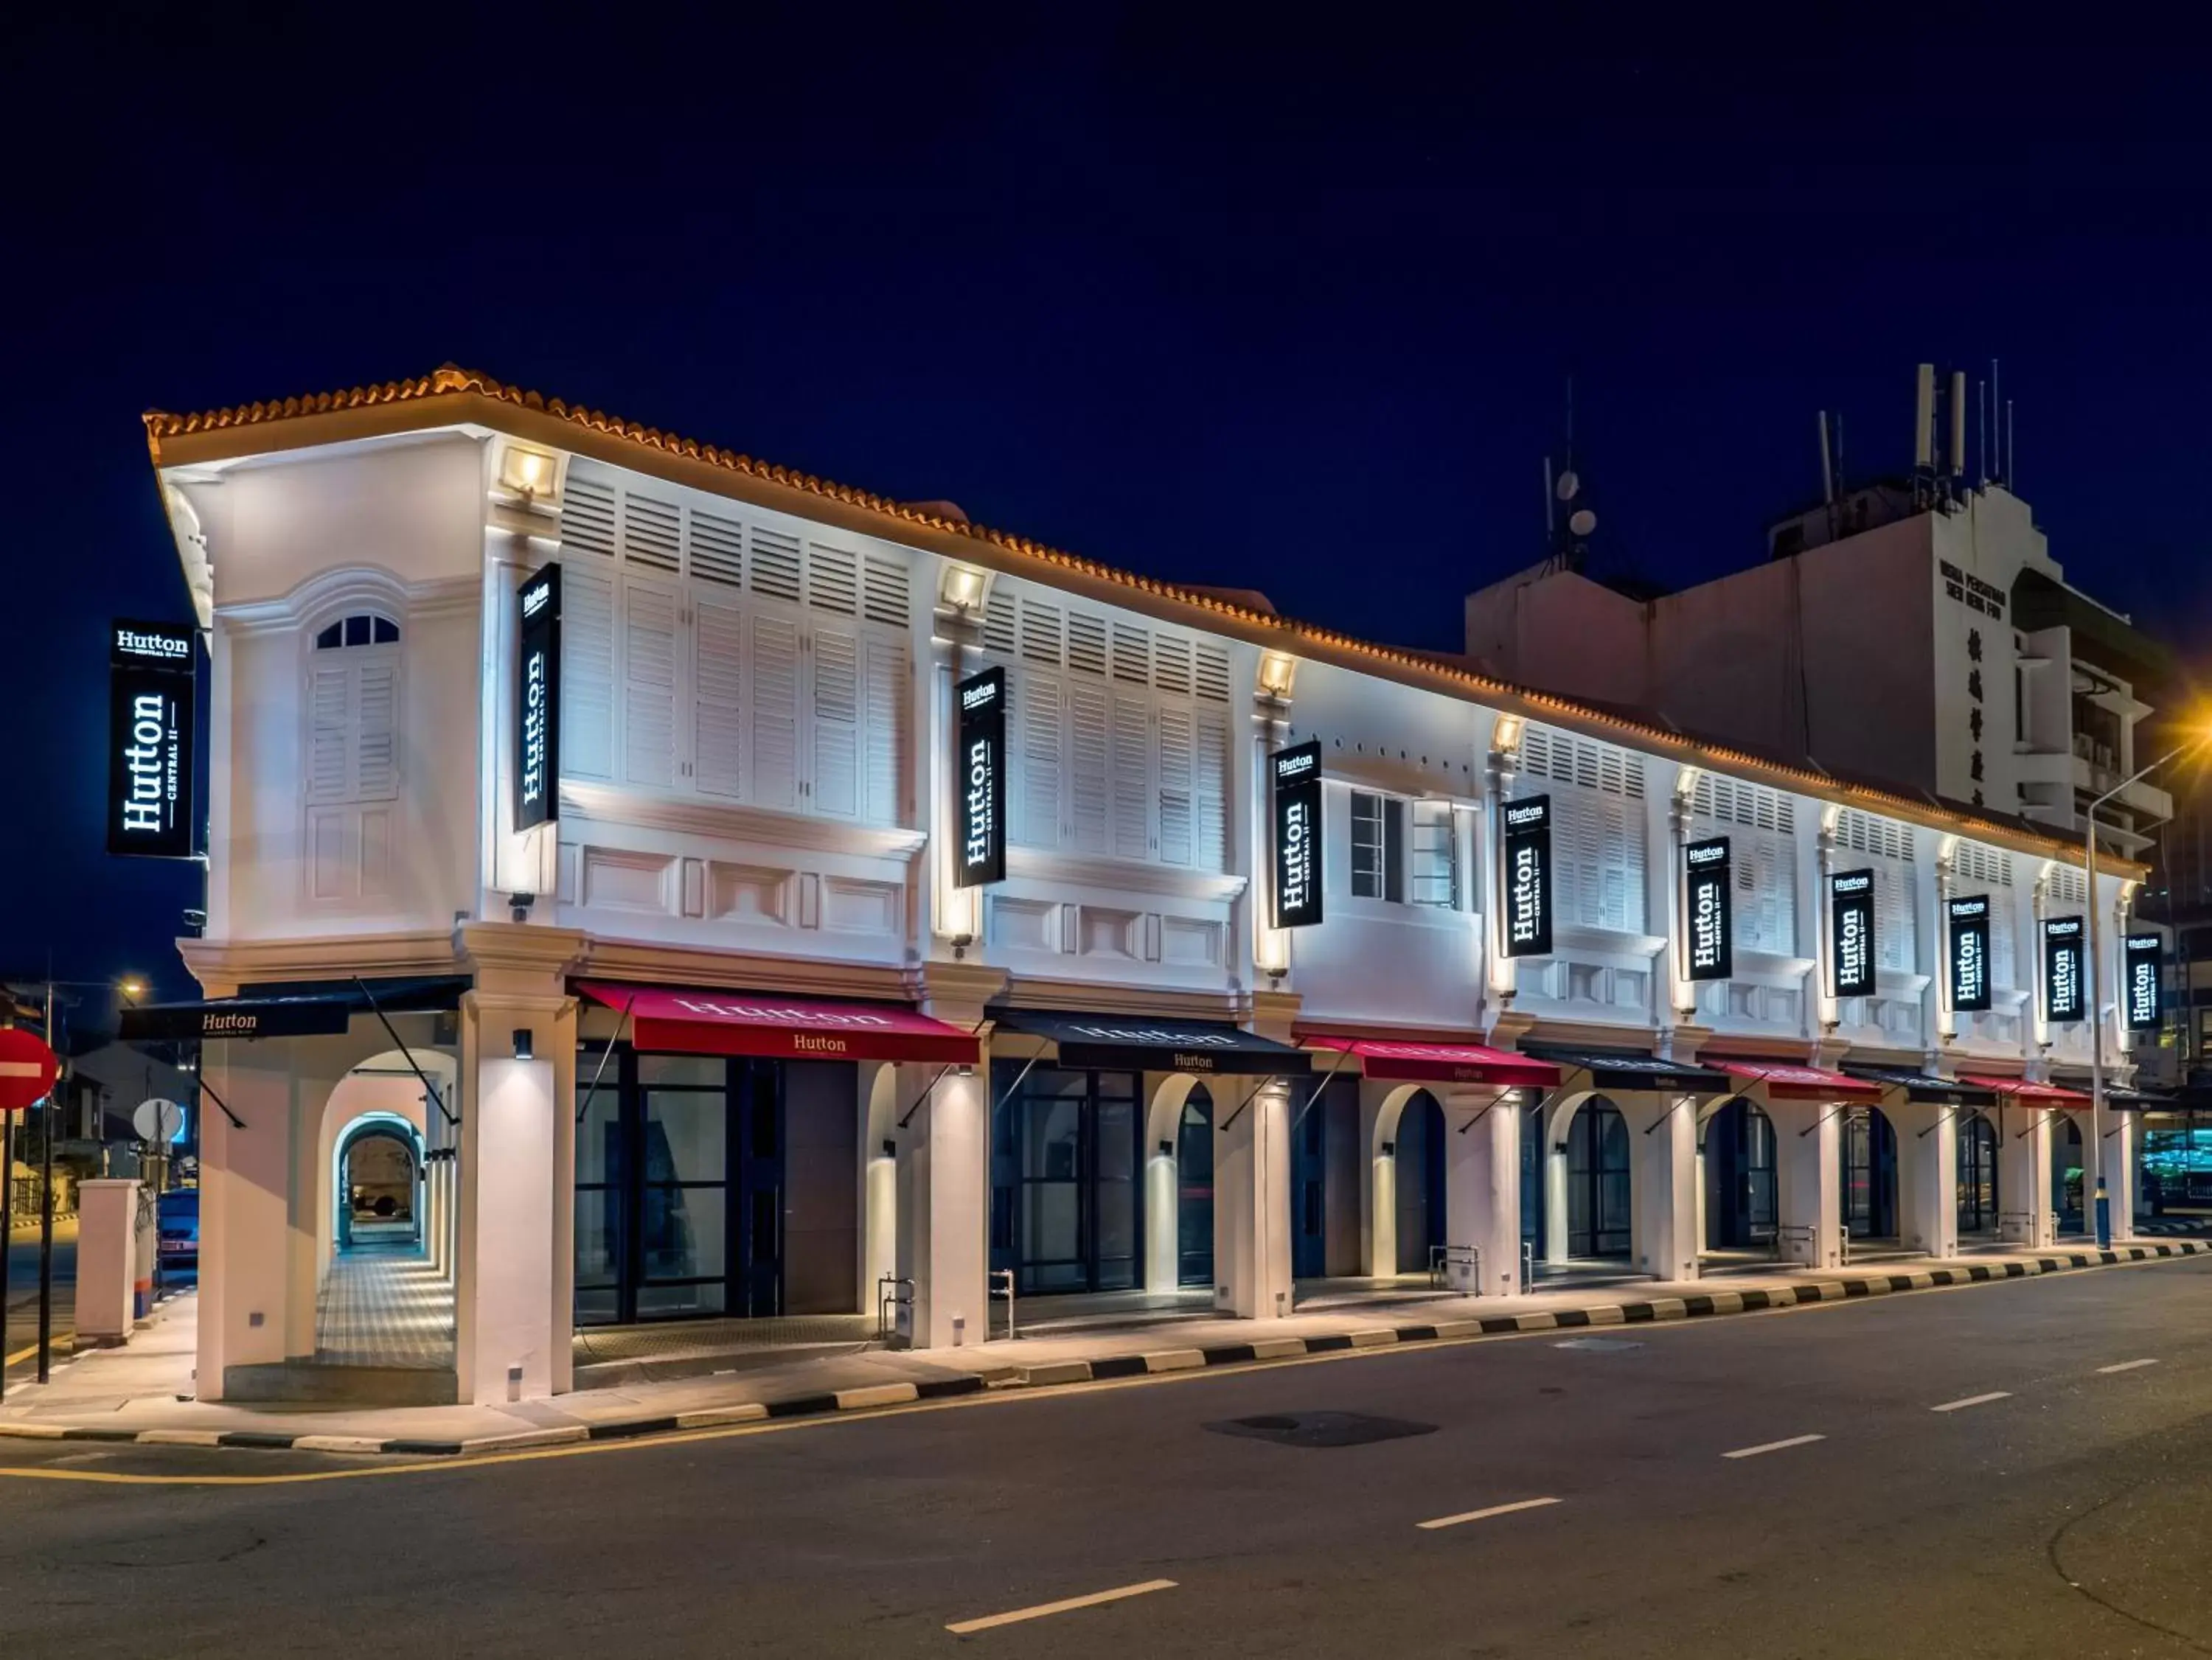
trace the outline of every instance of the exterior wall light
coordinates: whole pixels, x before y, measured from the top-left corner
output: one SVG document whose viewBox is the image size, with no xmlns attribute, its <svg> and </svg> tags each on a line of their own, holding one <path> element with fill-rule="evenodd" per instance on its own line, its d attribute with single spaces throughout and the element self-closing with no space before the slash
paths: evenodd
<svg viewBox="0 0 2212 1660">
<path fill-rule="evenodd" d="M 1496 752 L 1507 753 L 1516 751 L 1520 745 L 1523 727 L 1522 718 L 1516 715 L 1505 714 L 1498 716 L 1495 724 L 1492 747 Z"/>
<path fill-rule="evenodd" d="M 1395 1141 L 1384 1141 L 1382 1144 L 1381 1150 L 1383 1156 L 1395 1158 Z"/>
<path fill-rule="evenodd" d="M 985 573 L 973 567 L 958 565 L 948 565 L 941 585 L 941 592 L 945 603 L 956 610 L 967 611 L 979 609 L 984 602 L 988 582 Z"/>
<path fill-rule="evenodd" d="M 554 457 L 544 451 L 509 444 L 502 454 L 499 482 L 505 489 L 530 501 L 553 494 L 557 470 Z"/>
<path fill-rule="evenodd" d="M 514 1028 L 512 1034 L 514 1058 L 519 1061 L 529 1061 L 534 1057 L 533 1034 L 531 1028 Z"/>
<path fill-rule="evenodd" d="M 1264 694 L 1279 700 L 1286 700 L 1291 696 L 1297 665 L 1294 659 L 1282 653 L 1266 651 L 1261 656 L 1258 676 L 1260 688 Z"/>
</svg>

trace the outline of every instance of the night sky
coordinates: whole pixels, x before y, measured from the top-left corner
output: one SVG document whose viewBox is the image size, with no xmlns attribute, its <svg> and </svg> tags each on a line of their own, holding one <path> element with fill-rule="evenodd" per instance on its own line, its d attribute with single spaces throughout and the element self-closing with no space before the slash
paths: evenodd
<svg viewBox="0 0 2212 1660">
<path fill-rule="evenodd" d="M 584 27 L 513 6 L 478 30 L 465 12 L 342 9 L 343 35 L 269 12 L 167 9 L 99 24 L 48 15 L 12 43 L 5 95 L 17 300 L 6 347 L 13 542 L 0 638 L 15 685 L 0 972 L 148 973 L 173 995 L 191 991 L 169 942 L 199 885 L 193 868 L 108 859 L 100 850 L 106 619 L 188 615 L 137 417 L 416 375 L 445 361 L 897 497 L 954 499 L 975 519 L 1166 579 L 1264 589 L 1282 609 L 1386 640 L 1455 649 L 1462 593 L 1541 556 L 1540 457 L 1561 446 L 1567 377 L 1605 564 L 1675 585 L 1758 560 L 1767 521 L 1817 493 L 1816 409 L 1843 412 L 1849 478 L 1908 460 L 1913 365 L 1923 358 L 1982 373 L 1994 355 L 2017 408 L 2017 478 L 2072 579 L 2193 652 L 2212 608 L 2203 561 L 2212 197 L 2207 78 L 2150 39 L 2027 38 L 2012 21 L 1929 28 L 1860 7 L 1689 37 L 1625 29 L 1611 7 L 1451 34 L 1358 7 L 1297 36 L 1194 21 L 1194 7 L 810 13 L 711 27 L 659 6 Z"/>
</svg>

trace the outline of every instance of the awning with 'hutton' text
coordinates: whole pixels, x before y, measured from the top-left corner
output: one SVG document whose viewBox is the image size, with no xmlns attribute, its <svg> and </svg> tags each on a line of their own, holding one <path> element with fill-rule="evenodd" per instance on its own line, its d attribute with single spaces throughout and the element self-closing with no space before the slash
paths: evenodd
<svg viewBox="0 0 2212 1660">
<path fill-rule="evenodd" d="M 639 1051 L 799 1059 L 863 1060 L 942 1064 L 975 1063 L 981 1053 L 978 1039 L 969 1032 L 899 1005 L 793 998 L 775 994 L 578 982 L 576 988 L 595 1002 L 629 1016 L 633 1043 Z"/>
</svg>

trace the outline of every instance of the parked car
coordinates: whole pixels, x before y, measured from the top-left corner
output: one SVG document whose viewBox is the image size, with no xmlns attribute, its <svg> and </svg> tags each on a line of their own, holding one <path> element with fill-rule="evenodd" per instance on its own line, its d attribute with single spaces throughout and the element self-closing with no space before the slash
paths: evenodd
<svg viewBox="0 0 2212 1660">
<path fill-rule="evenodd" d="M 159 1195 L 157 1203 L 158 1260 L 163 1268 L 191 1267 L 196 1269 L 199 1237 L 199 1191 L 196 1189 L 173 1190 Z"/>
</svg>

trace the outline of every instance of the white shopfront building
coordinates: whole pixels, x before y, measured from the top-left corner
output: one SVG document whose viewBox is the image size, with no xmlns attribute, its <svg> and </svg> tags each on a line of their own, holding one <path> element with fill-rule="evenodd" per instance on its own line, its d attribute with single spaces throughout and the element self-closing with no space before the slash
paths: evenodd
<svg viewBox="0 0 2212 1660">
<path fill-rule="evenodd" d="M 416 382 L 194 417 L 149 416 L 155 462 L 212 657 L 209 926 L 181 948 L 207 1001 L 148 1017 L 209 1038 L 204 1163 L 200 1388 L 207 1396 L 325 1390 L 392 1370 L 334 1321 L 333 1277 L 373 1234 L 446 1301 L 422 1397 L 501 1401 L 570 1388 L 575 1332 L 667 1319 L 867 1319 L 887 1293 L 916 1344 L 983 1342 L 994 1269 L 1028 1296 L 1194 1299 L 1244 1317 L 1273 1316 L 1318 1284 L 1389 1283 L 1448 1258 L 1495 1296 L 1579 1262 L 1681 1279 L 1717 1251 L 1835 1262 L 1847 1238 L 1945 1255 L 1966 1234 L 2046 1242 L 2063 1215 L 2088 1027 L 2046 1019 L 2042 925 L 2092 904 L 2068 849 L 2014 827 L 1841 788 L 1393 652 L 447 370 Z M 1005 670 L 1003 879 L 959 888 L 955 685 L 988 667 Z M 1310 741 L 1322 754 L 1320 923 L 1274 928 L 1267 756 Z M 522 828 L 517 771 L 541 726 L 519 663 L 525 579 L 558 564 L 557 781 L 546 823 Z M 1509 956 L 1499 924 L 1504 808 L 1547 800 L 1546 950 Z M 1732 945 L 1726 977 L 1692 981 L 1685 940 L 1685 848 L 1725 839 Z M 1865 871 L 1874 946 L 1864 991 L 1835 995 L 1833 876 Z M 1953 1006 L 1954 900 L 1987 896 L 1988 1009 Z M 371 1138 L 396 1144 L 414 1183 L 402 1215 L 372 1215 L 348 1160 Z M 2117 939 L 2137 871 L 2100 872 L 2112 1055 Z M 2131 1118 L 2105 1123 L 2117 1232 L 2126 1233 Z"/>
</svg>

